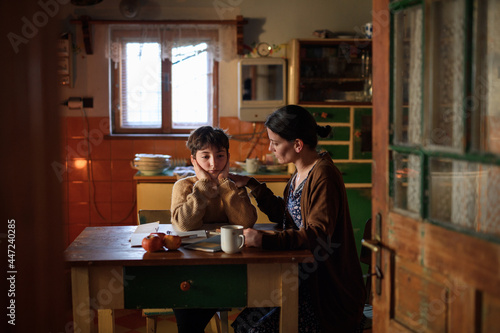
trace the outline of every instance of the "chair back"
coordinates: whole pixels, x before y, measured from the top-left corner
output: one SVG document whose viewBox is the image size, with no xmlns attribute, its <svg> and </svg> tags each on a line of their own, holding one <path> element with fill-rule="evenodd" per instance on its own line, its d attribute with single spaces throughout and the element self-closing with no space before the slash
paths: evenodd
<svg viewBox="0 0 500 333">
<path fill-rule="evenodd" d="M 171 224 L 171 211 L 169 210 L 142 210 L 142 209 L 138 211 L 138 224 L 142 224 L 160 221 L 158 222 L 161 224 Z"/>
</svg>

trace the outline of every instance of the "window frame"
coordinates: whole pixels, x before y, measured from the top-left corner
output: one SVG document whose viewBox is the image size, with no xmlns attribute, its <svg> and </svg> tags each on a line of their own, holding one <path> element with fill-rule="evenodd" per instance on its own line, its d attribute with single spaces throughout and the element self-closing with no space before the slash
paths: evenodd
<svg viewBox="0 0 500 333">
<path fill-rule="evenodd" d="M 421 110 L 422 127 L 421 142 L 418 144 L 400 143 L 395 136 L 398 124 L 397 114 L 396 92 L 399 87 L 395 78 L 397 72 L 395 50 L 396 28 L 394 24 L 396 15 L 401 11 L 412 7 L 421 6 L 424 13 L 423 17 L 424 29 L 422 47 L 427 45 L 426 40 L 430 40 L 429 21 L 432 17 L 426 1 L 420 0 L 404 0 L 391 3 L 391 40 L 390 61 L 391 65 L 390 74 L 390 115 L 389 122 L 391 130 L 389 137 L 389 185 L 390 210 L 399 214 L 424 221 L 483 239 L 500 243 L 500 237 L 496 234 L 474 229 L 450 222 L 437 219 L 431 216 L 430 208 L 431 162 L 438 160 L 448 160 L 452 162 L 463 162 L 479 164 L 488 167 L 500 167 L 500 154 L 487 151 L 483 145 L 482 112 L 483 104 L 476 106 L 472 103 L 467 103 L 463 108 L 463 144 L 458 150 L 452 147 L 432 145 L 427 140 L 428 129 L 426 128 L 432 104 L 428 102 L 431 89 L 429 85 L 430 77 L 428 65 L 429 57 L 424 47 L 424 62 L 422 66 L 422 100 L 424 106 Z M 483 88 L 477 85 L 480 66 L 485 59 L 481 57 L 485 54 L 477 45 L 481 41 L 477 25 L 483 22 L 478 19 L 477 9 L 473 9 L 473 0 L 464 0 L 464 38 L 463 53 L 466 60 L 463 67 L 464 83 L 462 87 L 466 101 L 478 94 L 477 90 Z M 419 212 L 415 213 L 403 208 L 397 207 L 394 203 L 396 199 L 397 172 L 395 156 L 399 155 L 417 155 L 420 160 L 420 171 L 418 176 L 420 185 L 420 207 Z M 483 6 L 478 8 L 484 10 Z"/>
<path fill-rule="evenodd" d="M 126 128 L 121 126 L 121 112 L 120 108 L 121 104 L 123 60 L 115 64 L 110 59 L 110 110 L 112 121 L 111 135 L 138 135 L 167 136 L 188 135 L 195 127 L 178 129 L 172 128 L 172 109 L 171 82 L 172 64 L 169 59 L 164 59 L 161 66 L 162 90 L 162 99 L 161 108 L 162 126 L 159 128 Z M 213 126 L 218 126 L 218 121 L 219 89 L 218 85 L 219 77 L 219 62 L 213 58 L 212 69 L 212 80 L 210 88 L 212 92 L 211 118 L 209 120 L 209 124 Z M 113 33 L 122 40 L 128 39 L 134 42 L 146 42 L 140 37 L 140 28 L 137 30 L 126 30 Z M 196 37 L 202 42 L 209 40 L 216 41 L 218 37 L 213 31 L 203 32 L 196 31 Z M 185 37 L 192 37 L 188 32 Z"/>
</svg>

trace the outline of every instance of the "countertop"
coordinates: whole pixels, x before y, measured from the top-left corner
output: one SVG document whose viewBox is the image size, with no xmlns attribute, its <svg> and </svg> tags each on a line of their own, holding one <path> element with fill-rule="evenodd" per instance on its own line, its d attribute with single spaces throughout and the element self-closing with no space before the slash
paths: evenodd
<svg viewBox="0 0 500 333">
<path fill-rule="evenodd" d="M 262 170 L 255 174 L 250 174 L 245 171 L 237 170 L 231 170 L 230 172 L 242 175 L 250 176 L 256 179 L 261 182 L 286 182 L 290 179 L 290 175 L 287 171 L 282 172 L 278 172 L 272 171 Z M 142 175 L 140 171 L 136 173 L 133 178 L 136 182 L 141 183 L 173 183 L 178 179 L 173 173 L 173 169 L 168 169 L 161 174 L 149 176 Z"/>
</svg>

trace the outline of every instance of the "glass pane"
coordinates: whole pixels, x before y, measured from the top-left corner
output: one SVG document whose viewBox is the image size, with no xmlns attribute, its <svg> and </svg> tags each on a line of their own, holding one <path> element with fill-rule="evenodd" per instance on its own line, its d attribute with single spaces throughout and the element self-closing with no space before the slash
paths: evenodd
<svg viewBox="0 0 500 333">
<path fill-rule="evenodd" d="M 429 209 L 429 217 L 434 220 L 445 222 L 468 229 L 484 233 L 500 235 L 500 167 L 462 161 L 456 161 L 434 158 L 430 160 Z"/>
<path fill-rule="evenodd" d="M 305 41 L 300 43 L 299 60 L 299 103 L 307 104 L 309 102 L 371 102 L 371 43 L 362 40 L 358 41 L 347 40 L 339 43 L 321 44 L 314 42 L 309 43 Z"/>
<path fill-rule="evenodd" d="M 202 43 L 197 45 L 192 45 L 174 48 L 172 50 L 172 79 L 171 83 L 172 89 L 172 128 L 194 128 L 204 125 L 208 125 L 212 114 L 210 109 L 212 95 L 211 91 L 212 81 L 211 68 L 206 43 Z"/>
<path fill-rule="evenodd" d="M 394 168 L 395 172 L 394 179 L 394 207 L 420 215 L 421 209 L 421 159 L 419 156 L 411 154 L 406 154 L 394 153 Z"/>
<path fill-rule="evenodd" d="M 475 108 L 480 108 L 482 116 L 479 133 L 482 135 L 482 150 L 494 153 L 500 153 L 500 36 L 498 32 L 500 31 L 500 0 L 491 0 L 478 3 L 477 29 L 477 50 L 476 54 L 477 62 L 477 72 L 475 80 L 475 87 L 471 105 Z M 475 138 L 480 136 L 478 133 Z"/>
<path fill-rule="evenodd" d="M 417 7 L 409 8 L 399 12 L 395 15 L 394 40 L 394 84 L 393 88 L 395 133 L 394 138 L 395 143 L 417 145 L 421 143 L 421 123 L 422 101 L 422 56 L 423 52 L 422 39 L 422 7 Z"/>
<path fill-rule="evenodd" d="M 466 40 L 465 31 L 465 0 L 447 0 L 443 1 L 432 1 L 430 12 L 431 28 L 429 38 L 430 38 L 429 81 L 428 91 L 429 95 L 429 116 L 427 138 L 429 144 L 449 148 L 454 151 L 462 151 L 464 144 L 464 126 L 465 86 L 464 82 L 465 62 L 464 40 Z"/>
<path fill-rule="evenodd" d="M 134 127 L 161 128 L 161 68 L 160 45 L 157 43 L 126 43 L 124 48 L 125 56 L 125 64 L 122 82 L 125 94 L 123 103 L 122 122 L 122 127 Z"/>
</svg>

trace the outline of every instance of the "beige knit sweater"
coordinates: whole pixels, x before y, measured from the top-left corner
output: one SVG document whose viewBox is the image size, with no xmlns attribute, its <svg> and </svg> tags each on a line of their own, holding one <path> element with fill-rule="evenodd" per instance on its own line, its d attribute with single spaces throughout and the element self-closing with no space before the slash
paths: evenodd
<svg viewBox="0 0 500 333">
<path fill-rule="evenodd" d="M 181 179 L 174 184 L 172 192 L 172 202 L 171 206 L 172 216 L 172 223 L 175 228 L 180 231 L 198 230 L 205 229 L 213 229 L 223 224 L 228 224 L 241 225 L 246 228 L 253 226 L 257 219 L 257 212 L 255 207 L 251 202 L 247 192 L 245 188 L 237 188 L 233 181 L 226 179 L 221 180 L 218 185 L 204 179 L 200 180 L 195 176 Z"/>
</svg>

